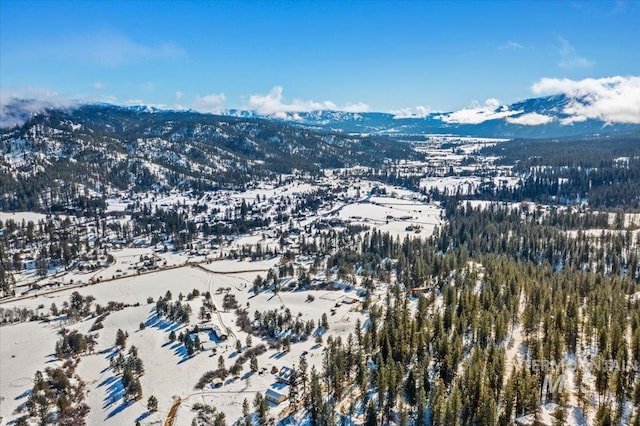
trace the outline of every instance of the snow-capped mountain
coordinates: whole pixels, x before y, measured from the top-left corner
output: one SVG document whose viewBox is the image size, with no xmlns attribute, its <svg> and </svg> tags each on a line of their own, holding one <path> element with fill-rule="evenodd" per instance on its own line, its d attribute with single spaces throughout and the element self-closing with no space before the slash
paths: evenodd
<svg viewBox="0 0 640 426">
<path fill-rule="evenodd" d="M 577 101 L 564 95 L 555 95 L 538 98 L 534 98 L 508 105 L 501 105 L 495 102 L 454 112 L 433 112 L 420 116 L 408 117 L 404 115 L 378 112 L 356 113 L 333 111 L 318 111 L 288 114 L 285 118 L 272 116 L 271 119 L 289 121 L 309 126 L 318 127 L 350 133 L 385 134 L 395 135 L 410 134 L 436 134 L 440 133 L 489 137 L 525 137 L 530 138 L 557 137 L 596 133 L 640 132 L 640 124 L 613 123 L 594 119 L 578 119 L 566 112 L 568 107 Z"/>
<path fill-rule="evenodd" d="M 432 134 L 447 134 L 492 137 L 521 137 L 534 138 L 571 136 L 581 134 L 631 132 L 640 132 L 640 122 L 640 118 L 629 123 L 615 122 L 575 114 L 576 107 L 588 107 L 593 100 L 589 94 L 579 97 L 569 97 L 565 95 L 555 95 L 529 99 L 508 105 L 504 105 L 494 100 L 489 100 L 483 105 L 477 105 L 454 112 L 432 112 L 412 115 L 400 113 L 368 112 L 351 112 L 328 110 L 322 110 L 303 112 L 292 112 L 282 111 L 269 115 L 261 115 L 254 111 L 233 109 L 220 112 L 219 115 L 247 119 L 256 119 L 261 118 L 273 121 L 347 133 L 399 135 Z M 3 106 L 0 112 L 0 127 L 6 128 L 21 124 L 39 112 L 57 107 L 49 103 L 30 100 L 15 100 Z M 198 113 L 195 111 L 184 111 L 166 110 L 154 106 L 136 105 L 122 108 L 126 110 L 139 113 L 183 112 Z M 64 109 L 76 108 L 80 105 L 69 103 Z"/>
<path fill-rule="evenodd" d="M 24 203 L 36 194 L 49 197 L 60 197 L 70 183 L 77 189 L 113 187 L 122 189 L 184 186 L 194 188 L 211 188 L 223 185 L 244 185 L 250 175 L 273 176 L 301 169 L 313 173 L 325 168 L 359 165 L 376 166 L 388 159 L 411 159 L 416 155 L 409 144 L 397 142 L 414 135 L 445 134 L 498 137 L 555 137 L 582 134 L 640 133 L 640 124 L 614 124 L 592 119 L 577 120 L 567 110 L 576 101 L 560 95 L 527 100 L 507 106 L 492 101 L 484 105 L 450 113 L 430 113 L 420 117 L 403 117 L 387 113 L 358 113 L 334 111 L 299 112 L 262 117 L 251 111 L 229 111 L 224 115 L 205 114 L 192 111 L 170 111 L 144 106 L 122 107 L 106 104 L 56 106 L 32 101 L 15 102 L 2 108 L 4 129 L 0 129 L 0 204 L 12 208 L 38 208 Z M 51 200 L 41 199 L 41 205 L 51 204 Z"/>
</svg>

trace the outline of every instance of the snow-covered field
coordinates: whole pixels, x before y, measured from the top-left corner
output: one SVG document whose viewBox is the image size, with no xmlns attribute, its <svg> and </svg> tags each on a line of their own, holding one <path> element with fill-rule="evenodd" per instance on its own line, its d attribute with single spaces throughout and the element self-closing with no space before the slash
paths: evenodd
<svg viewBox="0 0 640 426">
<path fill-rule="evenodd" d="M 273 265 L 274 261 L 254 262 L 221 261 L 202 265 L 225 274 L 212 273 L 198 267 L 185 267 L 121 279 L 3 304 L 3 308 L 21 307 L 48 311 L 53 302 L 60 308 L 74 291 L 95 297 L 95 303 L 105 306 L 110 300 L 135 305 L 109 314 L 104 321 L 104 328 L 99 330 L 95 353 L 82 356 L 77 372 L 87 384 L 87 403 L 91 408 L 86 424 L 132 424 L 138 419 L 143 425 L 163 421 L 176 397 L 184 401 L 178 410 L 175 425 L 189 425 L 194 415 L 188 408 L 197 401 L 210 403 L 226 413 L 229 424 L 241 416 L 243 399 L 252 401 L 257 391 L 264 392 L 275 385 L 275 376 L 271 374 L 271 368 L 297 365 L 304 350 L 310 366 L 320 367 L 322 348 L 312 338 L 304 342 L 292 344 L 290 352 L 284 354 L 272 348 L 258 358 L 259 368 L 266 368 L 265 374 L 251 374 L 246 363 L 240 379 L 229 379 L 222 387 L 214 389 L 208 386 L 201 392 L 193 388 L 204 372 L 216 369 L 218 356 L 223 355 L 228 369 L 234 362 L 236 338 L 244 345 L 247 335 L 235 326 L 235 312 L 222 312 L 219 318 L 222 326 L 230 331 L 228 341 L 216 343 L 217 353 L 203 352 L 191 358 L 186 357 L 183 346 L 169 343 L 169 330 L 182 331 L 186 326 L 158 318 L 155 314 L 155 303 L 147 304 L 147 297 L 157 298 L 170 290 L 174 300 L 197 289 L 202 293 L 210 290 L 216 306 L 222 306 L 223 292 L 217 292 L 220 287 L 235 295 L 240 306 L 249 306 L 252 319 L 253 312 L 288 308 L 294 317 L 300 313 L 301 319 L 318 321 L 323 313 L 336 312 L 329 316 L 329 335 L 346 337 L 353 330 L 360 312 L 352 310 L 357 306 L 339 303 L 346 296 L 355 297 L 355 292 L 328 291 L 281 292 L 276 295 L 268 290 L 255 296 L 249 290 L 255 277 L 266 272 L 242 272 L 228 274 L 235 271 L 263 271 Z M 90 318 L 76 323 L 55 320 L 49 323 L 32 322 L 0 327 L 0 357 L 2 368 L 0 372 L 0 415 L 6 423 L 20 416 L 15 409 L 25 402 L 36 370 L 62 364 L 52 356 L 61 326 L 86 333 L 95 320 Z M 109 367 L 109 360 L 114 354 L 115 335 L 118 328 L 128 332 L 127 349 L 133 344 L 137 347 L 146 371 L 142 378 L 143 400 L 126 405 L 122 399 L 120 381 Z M 158 413 L 149 415 L 146 408 L 146 399 L 153 394 L 159 399 Z M 189 302 L 192 308 L 191 325 L 197 323 L 202 298 L 198 297 Z M 272 408 L 271 415 L 276 415 L 287 403 Z M 314 295 L 315 301 L 307 301 L 307 295 Z M 144 330 L 139 329 L 140 322 L 146 324 Z M 260 339 L 253 337 L 254 346 Z"/>
<path fill-rule="evenodd" d="M 483 178 L 476 176 L 450 176 L 446 177 L 429 177 L 421 179 L 420 183 L 420 187 L 428 190 L 437 189 L 440 193 L 447 191 L 450 195 L 454 195 L 458 193 L 462 195 L 466 195 L 474 193 L 483 183 L 492 183 L 495 187 L 500 188 L 504 187 L 509 188 L 515 187 L 519 183 L 519 178 L 515 177 L 501 177 Z"/>
<path fill-rule="evenodd" d="M 29 212 L 4 212 L 0 211 L 0 220 L 4 222 L 10 219 L 18 223 L 22 222 L 23 220 L 26 222 L 33 221 L 31 222 L 37 223 L 38 221 L 46 219 L 46 215 L 41 213 Z"/>
<path fill-rule="evenodd" d="M 339 215 L 341 219 L 374 227 L 383 232 L 388 232 L 403 239 L 407 236 L 412 237 L 420 236 L 427 237 L 431 235 L 436 226 L 441 225 L 441 209 L 436 205 L 422 203 L 418 201 L 387 197 L 371 197 L 368 202 L 362 202 L 350 204 L 341 209 Z"/>
</svg>

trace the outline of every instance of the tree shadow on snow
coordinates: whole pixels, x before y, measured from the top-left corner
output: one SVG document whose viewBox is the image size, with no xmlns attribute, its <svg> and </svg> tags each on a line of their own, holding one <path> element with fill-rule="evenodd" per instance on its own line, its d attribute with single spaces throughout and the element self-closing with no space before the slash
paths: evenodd
<svg viewBox="0 0 640 426">
<path fill-rule="evenodd" d="M 285 388 L 287 385 L 283 383 L 279 382 L 273 382 L 270 387 L 277 390 Z"/>
<path fill-rule="evenodd" d="M 148 411 L 145 412 L 136 418 L 135 422 L 140 422 L 147 418 L 147 417 L 151 416 L 152 413 Z"/>
<path fill-rule="evenodd" d="M 103 409 L 107 409 L 111 408 L 117 404 L 119 400 L 123 399 L 124 393 L 124 387 L 121 378 L 113 376 L 113 377 L 102 382 L 107 386 L 106 395 L 103 404 Z"/>
<path fill-rule="evenodd" d="M 20 414 L 26 412 L 24 411 L 28 410 L 28 401 L 24 401 L 16 407 L 16 408 L 13 412 L 14 415 Z M 18 419 L 14 420 L 14 423 L 18 421 L 16 420 Z M 12 424 L 10 421 L 8 424 Z"/>
<path fill-rule="evenodd" d="M 268 357 L 270 358 L 277 359 L 281 359 L 283 357 L 288 353 L 286 352 L 282 351 L 273 354 Z"/>
<path fill-rule="evenodd" d="M 123 402 L 111 411 L 107 416 L 105 420 L 107 420 L 113 417 L 119 413 L 123 411 L 128 407 L 134 404 L 135 401 L 126 401 L 128 402 L 123 401 Z"/>
<path fill-rule="evenodd" d="M 27 389 L 26 391 L 19 395 L 14 398 L 14 400 L 19 400 L 23 398 L 27 397 L 32 394 L 32 389 Z"/>
<path fill-rule="evenodd" d="M 114 376 L 110 376 L 102 381 L 98 386 L 99 387 L 111 385 L 113 383 L 118 380 L 118 377 Z"/>
<path fill-rule="evenodd" d="M 174 355 L 180 358 L 177 364 L 179 365 L 187 361 L 191 358 L 194 357 L 188 355 L 186 347 L 182 344 L 177 342 L 172 344 L 171 348 L 174 352 Z M 194 354 L 195 356 L 195 351 Z"/>
<path fill-rule="evenodd" d="M 573 409 L 574 417 L 576 420 L 578 426 L 585 426 L 588 424 L 583 412 L 583 410 L 578 407 L 574 407 Z"/>
<path fill-rule="evenodd" d="M 117 356 L 120 352 L 119 350 L 114 350 L 108 354 L 105 358 L 105 359 L 109 360 L 109 361 Z"/>
<path fill-rule="evenodd" d="M 180 323 L 164 318 L 160 316 L 156 313 L 154 308 L 145 322 L 145 327 L 151 327 L 167 331 L 174 331 L 180 328 Z"/>
</svg>

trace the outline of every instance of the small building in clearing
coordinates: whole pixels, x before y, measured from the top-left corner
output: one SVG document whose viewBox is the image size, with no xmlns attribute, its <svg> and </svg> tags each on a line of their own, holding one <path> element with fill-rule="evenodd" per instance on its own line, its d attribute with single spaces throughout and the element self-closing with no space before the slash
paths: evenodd
<svg viewBox="0 0 640 426">
<path fill-rule="evenodd" d="M 290 367 L 286 366 L 283 366 L 279 371 L 277 376 L 276 379 L 279 383 L 284 383 L 282 384 L 290 385 L 294 379 L 293 375 L 293 371 Z"/>
<path fill-rule="evenodd" d="M 223 341 L 227 340 L 228 336 L 222 329 L 222 328 L 215 324 L 211 323 L 204 323 L 198 325 L 199 332 L 204 333 L 212 333 L 214 338 L 218 340 Z M 209 340 L 214 340 L 213 338 Z M 202 338 L 201 339 L 202 342 Z"/>
<path fill-rule="evenodd" d="M 219 340 L 223 341 L 227 340 L 228 336 L 227 335 L 221 328 L 217 326 L 213 326 L 211 331 L 214 333 Z"/>
<path fill-rule="evenodd" d="M 269 388 L 265 394 L 265 398 L 269 401 L 277 405 L 285 401 L 288 397 L 288 391 L 289 393 L 288 387 L 284 387 L 279 389 Z"/>
</svg>

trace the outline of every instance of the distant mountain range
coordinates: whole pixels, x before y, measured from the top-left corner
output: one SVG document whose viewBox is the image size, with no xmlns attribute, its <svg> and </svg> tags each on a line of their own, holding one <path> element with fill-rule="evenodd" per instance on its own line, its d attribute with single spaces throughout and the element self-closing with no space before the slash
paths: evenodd
<svg viewBox="0 0 640 426">
<path fill-rule="evenodd" d="M 516 137 L 553 138 L 583 134 L 598 135 L 621 133 L 640 134 L 640 125 L 604 123 L 596 120 L 576 120 L 564 112 L 568 102 L 576 102 L 561 95 L 528 100 L 507 106 L 492 103 L 451 113 L 426 113 L 419 117 L 385 113 L 354 113 L 335 111 L 319 111 L 260 116 L 254 112 L 233 110 L 222 115 L 206 114 L 193 111 L 170 111 L 147 106 L 122 107 L 107 104 L 69 105 L 57 106 L 41 102 L 24 100 L 1 106 L 4 128 L 0 128 L 0 210 L 30 210 L 57 203 L 65 204 L 87 190 L 101 192 L 108 188 L 143 190 L 181 187 L 194 189 L 241 188 L 256 177 L 277 178 L 281 175 L 301 171 L 319 173 L 325 168 L 364 166 L 378 167 L 389 159 L 417 159 L 419 154 L 405 140 L 423 140 L 427 134 L 444 134 L 510 138 Z"/>
<path fill-rule="evenodd" d="M 315 111 L 280 114 L 268 118 L 272 120 L 290 122 L 313 127 L 351 133 L 402 135 L 444 134 L 507 138 L 543 138 L 572 136 L 584 134 L 603 134 L 640 132 L 640 124 L 607 123 L 599 120 L 588 119 L 583 121 L 573 121 L 572 116 L 564 112 L 567 106 L 573 100 L 563 95 L 555 95 L 538 98 L 534 98 L 508 105 L 491 104 L 449 113 L 433 112 L 420 115 L 397 114 L 376 112 Z M 244 117 L 261 117 L 253 111 L 231 110 L 226 114 Z"/>
<path fill-rule="evenodd" d="M 287 123 L 325 130 L 349 133 L 388 135 L 410 135 L 445 134 L 508 138 L 541 138 L 571 136 L 583 134 L 600 134 L 640 132 L 640 124 L 608 123 L 600 120 L 588 119 L 577 120 L 566 112 L 568 106 L 577 99 L 560 95 L 550 96 L 530 99 L 508 105 L 500 105 L 497 101 L 455 112 L 430 112 L 421 114 L 370 112 L 351 112 L 324 110 L 307 112 L 282 112 L 272 115 L 260 115 L 254 111 L 240 110 L 227 110 L 216 115 L 244 118 L 260 118 L 283 123 Z M 5 128 L 20 125 L 32 117 L 47 110 L 56 109 L 54 105 L 31 100 L 15 100 L 9 104 L 3 105 L 0 114 L 0 126 Z M 169 112 L 152 106 L 137 105 L 121 108 L 136 112 L 154 113 Z M 67 104 L 63 107 L 68 110 L 78 108 L 82 105 Z M 106 104 L 97 104 L 93 107 L 114 107 Z M 189 111 L 190 114 L 200 114 L 195 111 Z M 212 114 L 201 114 L 204 117 Z"/>
</svg>

